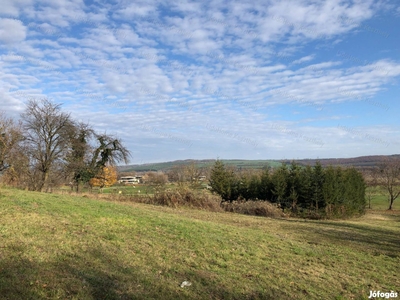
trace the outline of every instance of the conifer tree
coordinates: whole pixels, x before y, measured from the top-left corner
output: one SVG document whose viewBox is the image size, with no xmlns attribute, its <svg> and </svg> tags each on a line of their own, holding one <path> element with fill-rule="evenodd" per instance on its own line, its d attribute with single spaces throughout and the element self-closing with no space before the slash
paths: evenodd
<svg viewBox="0 0 400 300">
<path fill-rule="evenodd" d="M 222 161 L 217 160 L 214 165 L 211 171 L 210 177 L 209 184 L 214 192 L 221 196 L 223 200 L 227 201 L 231 201 L 237 199 L 237 183 L 234 175 L 232 171 L 226 169 L 226 168 Z"/>
</svg>

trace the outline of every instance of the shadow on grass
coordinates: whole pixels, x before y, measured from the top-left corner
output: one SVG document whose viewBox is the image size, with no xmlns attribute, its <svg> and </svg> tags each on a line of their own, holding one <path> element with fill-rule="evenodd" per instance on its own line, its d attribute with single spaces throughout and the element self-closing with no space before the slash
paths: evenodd
<svg viewBox="0 0 400 300">
<path fill-rule="evenodd" d="M 140 267 L 135 268 L 122 266 L 116 257 L 112 257 L 98 249 L 93 249 L 88 252 L 74 255 L 58 257 L 56 262 L 37 262 L 22 258 L 20 254 L 10 258 L 0 260 L 0 299 L 97 299 L 239 299 L 292 299 L 293 297 L 278 289 L 263 287 L 248 293 L 240 293 L 229 290 L 226 286 L 218 286 L 217 281 L 200 272 L 189 269 L 181 274 L 174 274 L 177 279 L 175 286 L 168 286 L 159 274 L 151 274 L 142 271 Z M 180 289 L 179 284 L 182 279 L 189 278 L 193 282 L 192 286 Z"/>
<path fill-rule="evenodd" d="M 39 271 L 37 264 L 28 261 L 24 259 L 16 259 L 14 260 L 6 260 L 2 259 L 0 263 L 0 299 L 43 299 L 37 291 L 33 287 L 34 284 L 37 284 L 36 279 L 38 276 L 37 272 Z"/>
<path fill-rule="evenodd" d="M 393 258 L 400 257 L 400 239 L 399 237 L 400 231 L 395 231 L 390 228 L 384 229 L 370 225 L 366 225 L 327 221 L 313 221 L 309 222 L 302 222 L 302 226 L 296 226 L 296 232 L 301 232 L 308 237 L 312 231 L 313 237 L 316 241 L 327 240 L 332 243 L 344 243 L 349 246 L 355 245 L 351 242 L 355 242 L 362 251 L 372 251 L 374 255 L 383 254 Z M 290 223 L 299 221 L 291 220 L 283 220 Z M 289 224 L 288 229 L 293 228 L 293 224 Z M 390 222 L 396 222 L 396 217 Z"/>
</svg>

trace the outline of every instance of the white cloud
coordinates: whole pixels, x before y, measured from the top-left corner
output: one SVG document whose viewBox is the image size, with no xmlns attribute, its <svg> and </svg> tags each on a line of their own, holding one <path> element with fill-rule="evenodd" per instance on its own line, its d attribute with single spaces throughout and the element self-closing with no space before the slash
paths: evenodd
<svg viewBox="0 0 400 300">
<path fill-rule="evenodd" d="M 146 17 L 150 15 L 154 16 L 158 15 L 158 7 L 157 9 L 158 3 L 155 1 L 150 1 L 136 1 L 135 3 L 121 4 L 122 8 L 120 8 L 114 13 L 114 17 L 119 18 L 126 20 L 137 17 Z"/>
<path fill-rule="evenodd" d="M 39 21 L 46 22 L 50 23 L 50 24 L 64 28 L 67 27 L 77 19 L 84 19 L 85 15 L 84 8 L 84 4 L 83 0 L 61 0 L 55 1 L 47 0 L 43 0 L 38 5 L 38 9 L 33 11 L 32 12 L 32 18 Z"/>
<path fill-rule="evenodd" d="M 10 17 L 8 16 L 17 17 L 20 15 L 21 10 L 25 10 L 30 9 L 32 4 L 33 4 L 33 0 L 2 0 L 1 5 L 0 16 L 3 16 Z"/>
<path fill-rule="evenodd" d="M 303 57 L 299 59 L 293 61 L 292 64 L 299 64 L 313 60 L 315 57 L 315 55 L 309 55 L 304 57 Z"/>
<path fill-rule="evenodd" d="M 26 28 L 20 20 L 5 18 L 1 18 L 0 21 L 0 42 L 1 42 L 7 45 L 8 44 L 15 44 L 22 41 L 26 38 Z"/>
</svg>

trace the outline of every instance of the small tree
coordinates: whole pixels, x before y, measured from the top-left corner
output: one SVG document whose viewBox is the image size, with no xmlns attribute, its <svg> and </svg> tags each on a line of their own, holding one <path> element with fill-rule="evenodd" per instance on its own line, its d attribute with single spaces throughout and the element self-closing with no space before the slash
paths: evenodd
<svg viewBox="0 0 400 300">
<path fill-rule="evenodd" d="M 298 205 L 304 208 L 308 208 L 312 206 L 313 205 L 312 200 L 313 188 L 312 190 L 313 180 L 313 168 L 309 165 L 308 165 L 301 169 L 300 174 L 300 179 L 301 191 L 298 196 Z"/>
<path fill-rule="evenodd" d="M 392 210 L 394 201 L 399 197 L 400 193 L 400 159 L 393 159 L 385 161 L 382 165 L 381 163 L 380 167 L 379 176 L 381 180 L 388 192 L 389 196 L 389 206 L 388 210 Z"/>
<path fill-rule="evenodd" d="M 82 123 L 78 123 L 71 127 L 69 131 L 69 144 L 70 150 L 66 157 L 66 161 L 67 163 L 66 168 L 68 173 L 71 174 L 73 183 L 76 187 L 76 192 L 79 192 L 79 185 L 82 183 L 86 183 L 96 174 L 101 171 L 100 169 L 96 172 L 96 170 L 91 170 L 89 166 L 89 162 L 91 159 L 91 154 L 93 150 L 90 141 L 94 135 L 94 130 L 87 124 Z"/>
<path fill-rule="evenodd" d="M 323 195 L 324 176 L 324 172 L 322 166 L 319 161 L 317 161 L 313 169 L 312 182 L 312 198 L 314 207 L 316 211 L 317 211 L 325 206 L 325 203 Z"/>
<path fill-rule="evenodd" d="M 287 199 L 288 183 L 288 171 L 286 165 L 282 163 L 281 167 L 280 167 L 274 172 L 272 176 L 273 188 L 273 193 L 276 197 L 277 202 L 284 207 Z"/>
<path fill-rule="evenodd" d="M 231 170 L 226 169 L 222 161 L 217 160 L 214 165 L 211 171 L 210 175 L 209 184 L 214 192 L 221 196 L 223 200 L 228 201 L 232 201 L 236 199 L 238 195 L 237 194 L 237 181 L 234 174 Z"/>
<path fill-rule="evenodd" d="M 301 176 L 301 169 L 299 165 L 294 161 L 292 161 L 289 170 L 288 176 L 289 194 L 289 199 L 291 208 L 293 211 L 297 211 L 297 207 L 300 196 L 302 191 Z"/>
<path fill-rule="evenodd" d="M 272 182 L 269 169 L 265 169 L 262 173 L 260 179 L 260 185 L 258 189 L 258 198 L 260 199 L 267 200 L 271 200 L 272 196 Z"/>
<path fill-rule="evenodd" d="M 116 168 L 110 166 L 108 167 L 103 167 L 99 173 L 94 178 L 90 179 L 89 183 L 93 188 L 93 186 L 100 187 L 100 189 L 104 188 L 105 187 L 111 186 L 117 182 L 117 173 Z"/>
<path fill-rule="evenodd" d="M 264 189 L 261 185 L 261 172 L 258 170 L 252 170 L 248 170 L 240 171 L 239 175 L 237 179 L 237 192 L 239 196 L 247 200 L 254 199 L 258 198 L 259 200 L 260 195 Z"/>
<path fill-rule="evenodd" d="M 343 190 L 343 186 L 340 181 L 341 172 L 341 168 L 335 168 L 330 166 L 324 171 L 325 178 L 323 186 L 323 195 L 324 201 L 326 205 L 325 210 L 328 215 L 332 213 L 335 205 L 341 203 L 339 202 L 343 200 L 337 195 Z"/>
<path fill-rule="evenodd" d="M 347 209 L 351 214 L 358 213 L 364 213 L 366 204 L 365 195 L 365 189 L 366 185 L 362 174 L 353 168 L 349 168 L 343 172 L 344 196 L 344 203 Z"/>
</svg>

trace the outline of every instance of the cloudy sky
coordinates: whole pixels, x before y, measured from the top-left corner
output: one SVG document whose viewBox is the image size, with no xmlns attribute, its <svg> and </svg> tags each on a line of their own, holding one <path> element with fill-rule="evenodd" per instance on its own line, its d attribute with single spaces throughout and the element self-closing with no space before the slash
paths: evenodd
<svg viewBox="0 0 400 300">
<path fill-rule="evenodd" d="M 2 0 L 0 11 L 0 109 L 18 119 L 28 99 L 46 97 L 60 104 L 78 120 L 88 122 L 99 131 L 120 136 L 132 152 L 132 163 L 145 163 L 184 159 L 233 159 L 284 159 L 346 157 L 400 153 L 400 135 L 400 8 L 398 0 L 261 0 L 257 1 L 227 0 L 198 1 L 118 0 Z"/>
</svg>

